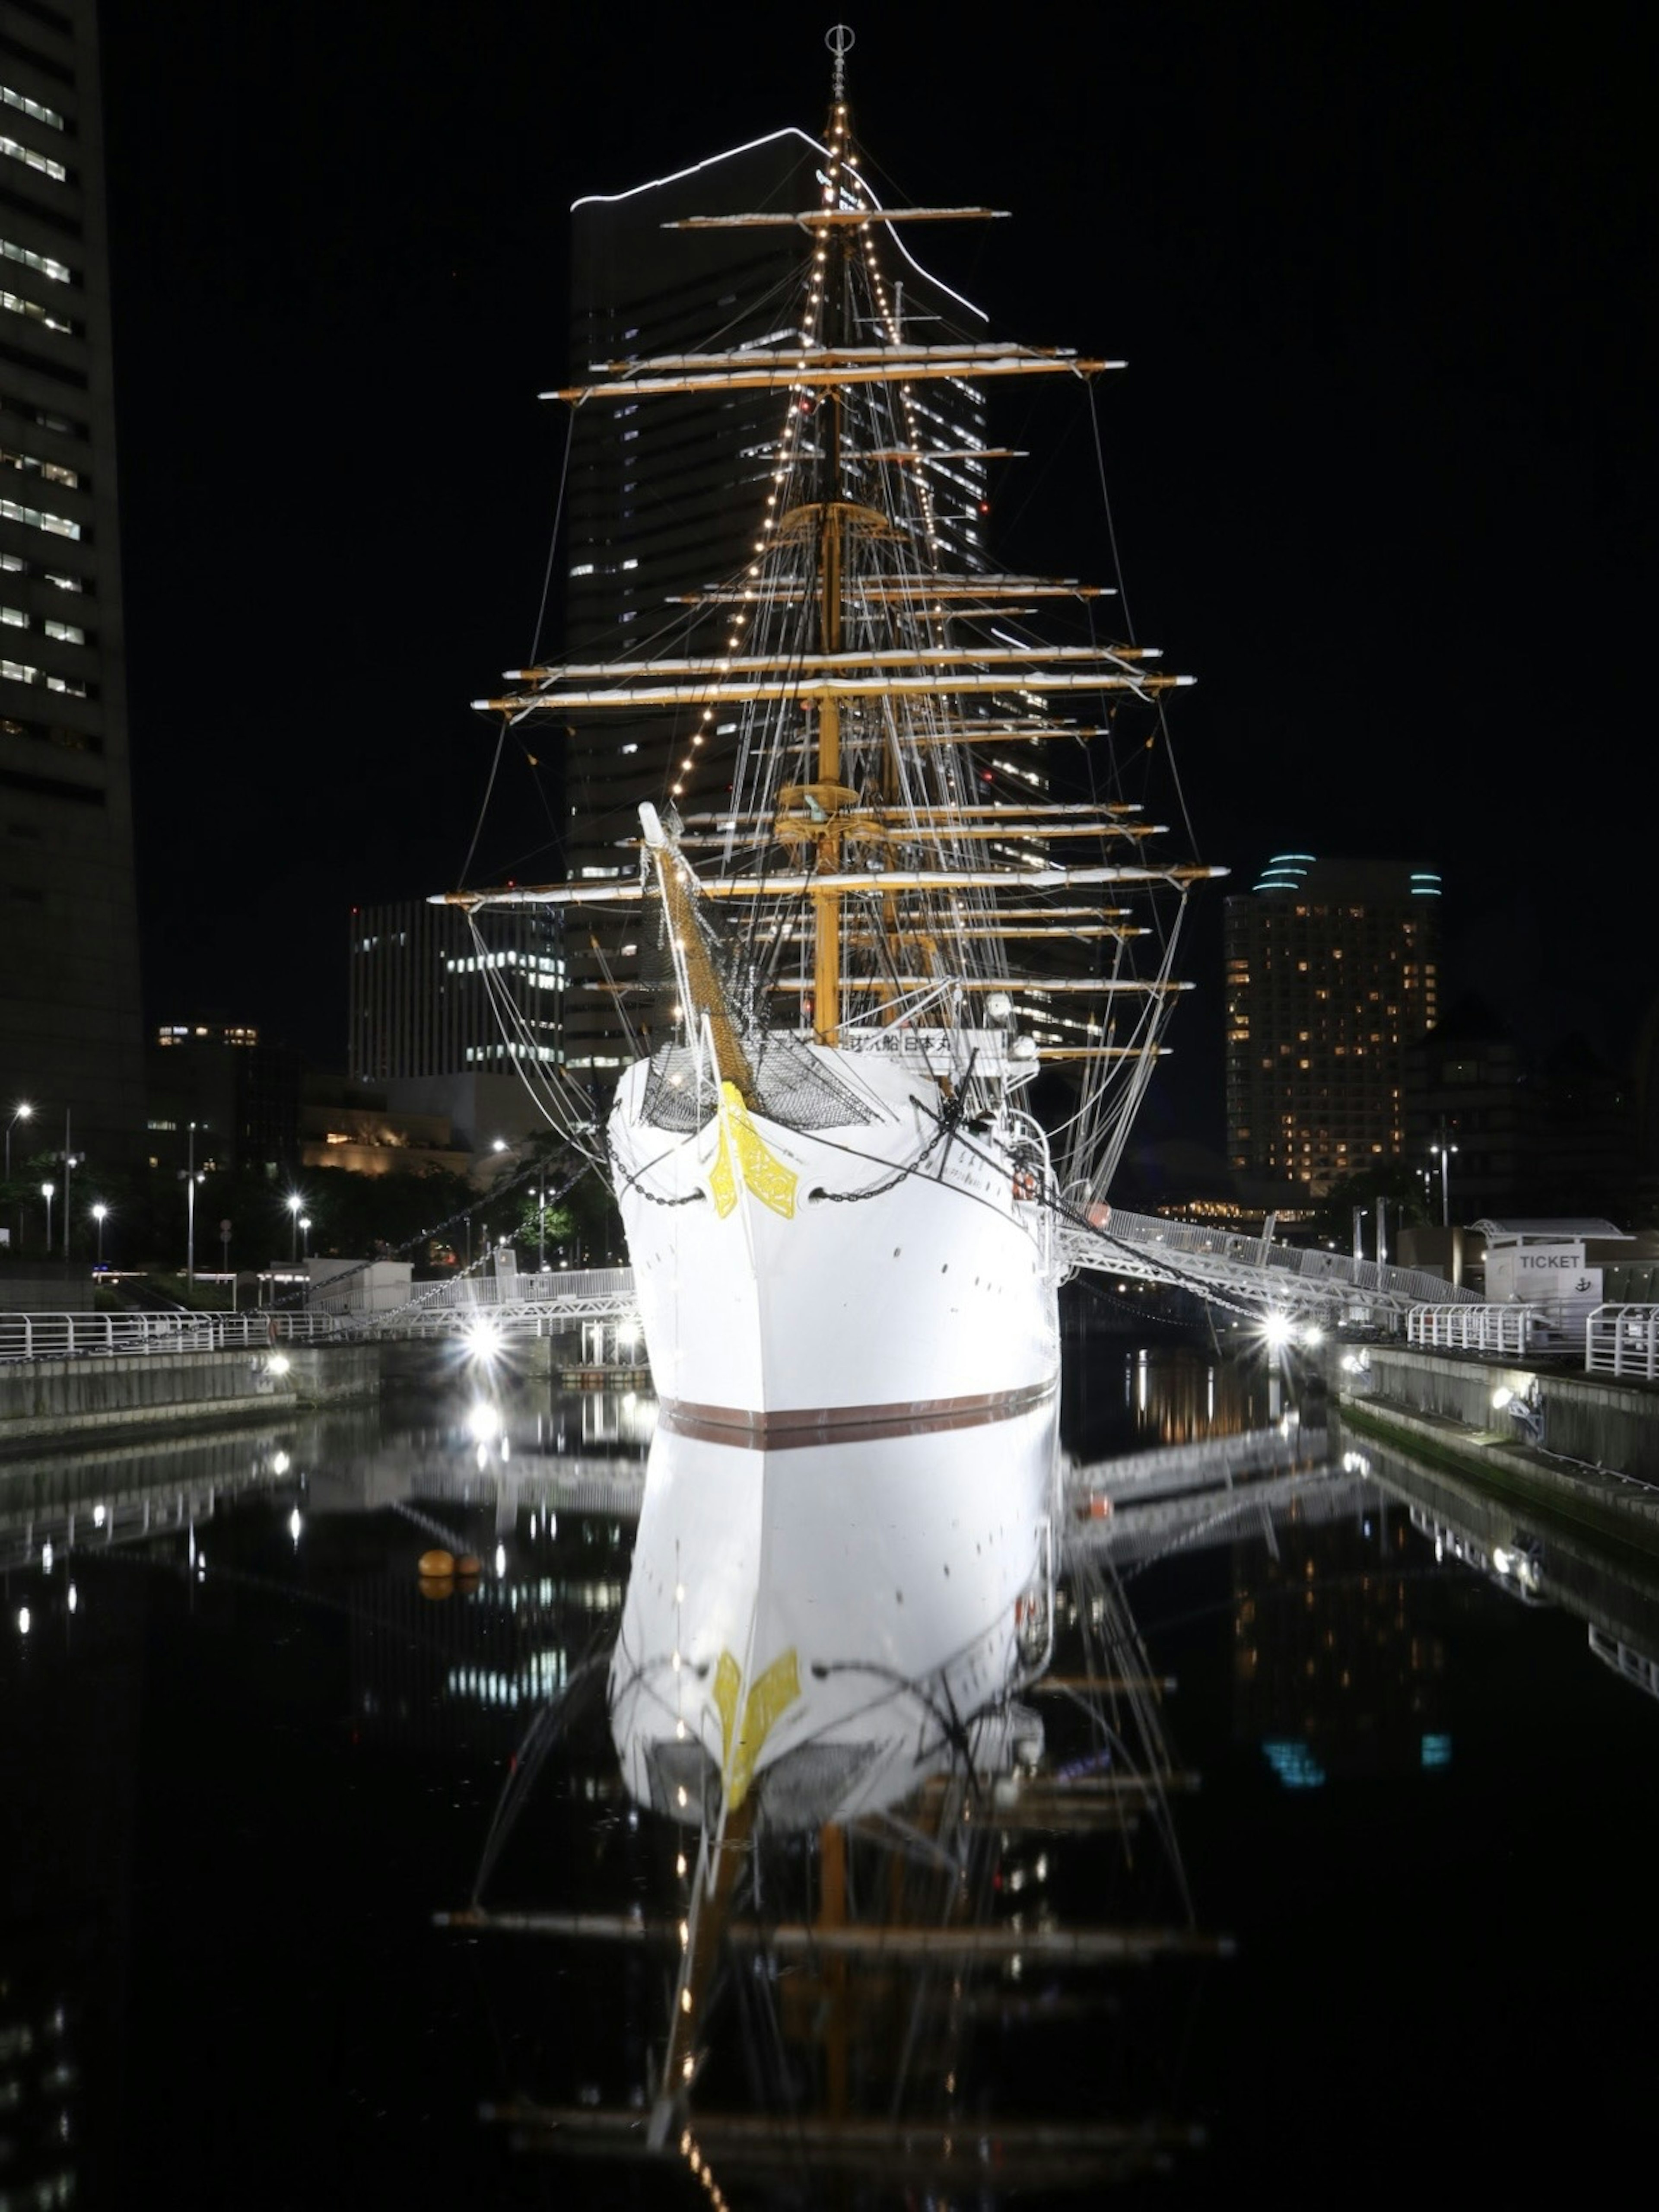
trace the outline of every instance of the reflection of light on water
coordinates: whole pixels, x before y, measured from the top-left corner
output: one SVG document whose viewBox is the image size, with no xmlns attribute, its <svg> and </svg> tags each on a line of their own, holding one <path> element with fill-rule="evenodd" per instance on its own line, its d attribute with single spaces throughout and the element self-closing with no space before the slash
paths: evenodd
<svg viewBox="0 0 1659 2212">
<path fill-rule="evenodd" d="M 471 1434 L 481 1444 L 487 1443 L 499 1435 L 501 1429 L 501 1417 L 495 1407 L 485 1401 L 474 1401 L 468 1413 L 467 1426 Z"/>
<path fill-rule="evenodd" d="M 1262 1742 L 1262 1752 L 1285 1788 L 1292 1790 L 1316 1788 L 1324 1785 L 1327 1777 L 1308 1742 L 1295 1740 L 1269 1739 Z"/>
<path fill-rule="evenodd" d="M 531 1655 L 517 1673 L 465 1666 L 452 1668 L 445 1679 L 446 1696 L 498 1706 L 538 1705 L 564 1686 L 568 1678 L 567 1656 L 562 1649 L 548 1649 Z"/>
</svg>

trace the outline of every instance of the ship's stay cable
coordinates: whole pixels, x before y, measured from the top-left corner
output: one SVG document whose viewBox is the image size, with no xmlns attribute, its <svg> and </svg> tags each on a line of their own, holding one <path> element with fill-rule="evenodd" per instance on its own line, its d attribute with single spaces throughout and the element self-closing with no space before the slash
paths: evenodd
<svg viewBox="0 0 1659 2212">
<path fill-rule="evenodd" d="M 1109 495 L 1098 413 L 1097 397 L 1093 382 L 1089 383 L 1089 406 L 1102 499 L 1118 591 L 1124 614 L 1125 629 L 1131 644 L 1136 641 L 1126 581 L 1119 550 Z M 1158 719 L 1191 853 L 1197 858 L 1200 851 L 1188 806 L 1161 698 L 1157 702 Z"/>
<path fill-rule="evenodd" d="M 474 824 L 471 838 L 458 880 L 458 887 L 465 888 L 477 849 L 501 759 L 508 723 L 504 717 L 498 730 L 495 747 L 485 789 Z"/>
<path fill-rule="evenodd" d="M 532 665 L 537 661 L 560 533 L 575 421 L 574 408 L 568 410 L 567 434 L 556 497 L 556 504 L 542 591 L 532 641 Z M 466 854 L 458 880 L 458 887 L 465 888 L 498 775 L 508 722 L 504 718 L 497 732 L 497 742 L 484 792 L 481 800 Z"/>
<path fill-rule="evenodd" d="M 539 663 L 542 639 L 561 529 L 577 411 L 574 406 L 567 409 L 567 434 L 556 495 L 555 513 L 550 534 L 549 550 L 531 647 L 530 665 Z"/>
</svg>

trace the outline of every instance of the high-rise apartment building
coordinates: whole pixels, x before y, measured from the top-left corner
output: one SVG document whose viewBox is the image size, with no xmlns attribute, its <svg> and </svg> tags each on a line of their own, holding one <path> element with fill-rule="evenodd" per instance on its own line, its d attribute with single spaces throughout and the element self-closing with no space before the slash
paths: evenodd
<svg viewBox="0 0 1659 2212">
<path fill-rule="evenodd" d="M 1401 1156 L 1404 1151 L 1407 1052 L 1437 1019 L 1439 874 L 1383 860 L 1322 860 L 1291 854 L 1271 860 L 1252 892 L 1227 899 L 1224 910 L 1228 1150 L 1233 1170 L 1267 1179 L 1301 1182 L 1317 1196 L 1346 1176 Z"/>
<path fill-rule="evenodd" d="M 731 606 L 687 604 L 708 586 L 740 586 L 754 555 L 781 422 L 796 399 L 787 392 L 723 388 L 576 410 L 568 477 L 564 651 L 575 660 L 720 652 Z M 811 210 L 820 204 L 823 150 L 808 134 L 790 128 L 615 196 L 582 199 L 573 210 L 572 382 L 593 365 L 638 357 L 781 344 L 799 335 L 811 263 L 806 233 L 794 227 L 674 229 L 685 218 Z M 572 876 L 635 878 L 641 800 L 705 809 L 725 804 L 743 732 L 738 717 L 708 718 L 685 708 L 574 717 L 564 744 L 567 866 Z M 921 386 L 912 403 L 936 536 L 922 554 L 946 570 L 977 568 L 986 483 L 984 401 L 976 387 L 942 381 Z M 616 1073 L 631 1055 L 617 1003 L 636 975 L 635 927 L 607 923 L 589 908 L 573 926 L 568 1048 L 570 1067 Z M 980 312 L 923 271 L 894 228 L 897 309 L 907 343 L 943 343 L 964 325 L 981 331 Z M 589 949 L 590 933 L 600 939 L 603 963 Z"/>
<path fill-rule="evenodd" d="M 447 1116 L 463 1148 L 482 1149 L 498 1135 L 514 1139 L 538 1128 L 541 1120 L 515 1070 L 554 1067 L 562 1062 L 567 976 L 562 917 L 550 908 L 487 911 L 477 916 L 477 934 L 459 909 L 410 901 L 353 910 L 349 945 L 349 1075 L 351 1084 L 384 1092 L 393 1109 Z"/>
<path fill-rule="evenodd" d="M 125 676 L 96 15 L 93 0 L 0 0 L 0 1099 L 28 1098 L 52 1127 L 72 1109 L 76 1142 L 97 1149 L 143 1138 L 143 1069 Z"/>
</svg>

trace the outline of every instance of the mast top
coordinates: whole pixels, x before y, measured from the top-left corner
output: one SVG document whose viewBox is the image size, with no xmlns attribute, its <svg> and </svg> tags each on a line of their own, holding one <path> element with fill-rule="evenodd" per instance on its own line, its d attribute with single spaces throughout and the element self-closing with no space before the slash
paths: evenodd
<svg viewBox="0 0 1659 2212">
<path fill-rule="evenodd" d="M 855 42 L 855 34 L 850 27 L 843 23 L 836 23 L 825 33 L 825 44 L 834 57 L 832 76 L 832 97 L 838 103 L 845 99 L 845 58 Z"/>
</svg>

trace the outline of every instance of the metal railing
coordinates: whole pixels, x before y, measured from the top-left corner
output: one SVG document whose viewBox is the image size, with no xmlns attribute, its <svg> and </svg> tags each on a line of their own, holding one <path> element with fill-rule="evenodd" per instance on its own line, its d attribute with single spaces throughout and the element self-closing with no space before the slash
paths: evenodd
<svg viewBox="0 0 1659 2212">
<path fill-rule="evenodd" d="M 574 1313 L 592 1301 L 634 1297 L 634 1275 L 630 1267 L 466 1278 L 429 1285 L 416 1285 L 410 1302 L 423 1312 L 487 1307 L 555 1304 Z"/>
<path fill-rule="evenodd" d="M 1551 1326 L 1552 1317 L 1544 1308 L 1510 1303 L 1453 1306 L 1426 1304 L 1413 1307 L 1407 1316 L 1407 1344 L 1425 1348 L 1474 1352 L 1518 1358 L 1527 1355 L 1535 1334 Z"/>
<path fill-rule="evenodd" d="M 418 1287 L 408 1304 L 384 1312 L 317 1308 L 297 1311 L 267 1309 L 234 1314 L 143 1310 L 120 1312 L 0 1312 L 0 1363 L 57 1358 L 252 1349 L 278 1342 L 360 1342 L 369 1337 L 444 1336 L 462 1333 L 486 1318 L 502 1334 L 551 1335 L 591 1322 L 629 1322 L 636 1318 L 633 1274 L 630 1269 L 602 1269 L 450 1281 Z"/>
<path fill-rule="evenodd" d="M 0 1361 L 103 1355 L 217 1351 L 264 1346 L 275 1341 L 338 1341 L 351 1333 L 337 1317 L 320 1313 L 276 1313 L 257 1310 L 236 1315 L 142 1311 L 115 1314 L 92 1312 L 39 1313 L 0 1311 Z"/>
<path fill-rule="evenodd" d="M 1155 1217 L 1146 1217 L 1114 1207 L 1103 1237 L 1074 1228 L 1065 1232 L 1066 1254 L 1074 1265 L 1134 1273 L 1128 1262 L 1135 1252 L 1170 1264 L 1170 1270 L 1198 1289 L 1206 1282 L 1272 1303 L 1277 1295 L 1301 1306 L 1352 1303 L 1398 1312 L 1412 1304 L 1466 1305 L 1475 1304 L 1475 1293 L 1423 1270 L 1401 1268 L 1322 1250 L 1290 1247 L 1262 1239 Z"/>
<path fill-rule="evenodd" d="M 1611 1304 L 1600 1305 L 1590 1313 L 1586 1326 L 1585 1371 L 1633 1379 L 1659 1380 L 1659 1304 Z"/>
</svg>

